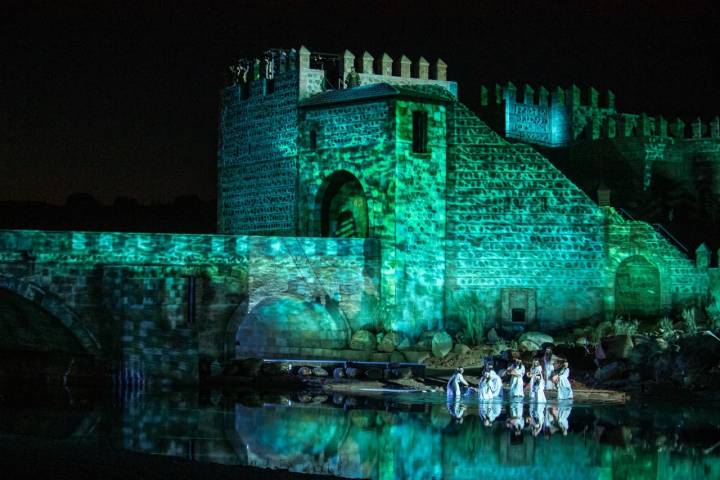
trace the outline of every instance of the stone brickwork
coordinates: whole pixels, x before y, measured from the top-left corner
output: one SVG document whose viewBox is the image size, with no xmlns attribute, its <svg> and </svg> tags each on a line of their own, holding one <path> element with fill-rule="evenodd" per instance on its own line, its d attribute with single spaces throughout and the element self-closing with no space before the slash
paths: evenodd
<svg viewBox="0 0 720 480">
<path fill-rule="evenodd" d="M 463 105 L 456 103 L 450 115 L 448 218 L 448 284 L 450 317 L 462 318 L 466 295 L 476 299 L 479 321 L 487 326 L 523 327 L 522 323 L 537 321 L 541 328 L 551 329 L 564 323 L 590 317 L 602 310 L 602 284 L 604 260 L 602 214 L 593 202 L 538 153 L 526 146 L 510 144 L 492 131 Z M 515 319 L 518 324 L 513 326 L 513 310 L 517 310 Z"/>
<path fill-rule="evenodd" d="M 284 339 L 291 344 L 300 344 L 310 330 L 304 317 L 293 318 L 293 313 L 312 311 L 328 321 L 327 327 L 341 332 L 336 336 L 345 342 L 315 345 L 321 352 L 318 356 L 333 357 L 333 349 L 344 349 L 351 328 L 364 324 L 363 314 L 371 315 L 378 300 L 377 248 L 371 239 L 302 239 L 268 237 L 24 231 L 1 231 L 0 236 L 0 287 L 30 300 L 51 314 L 70 330 L 87 352 L 93 354 L 112 371 L 125 369 L 150 382 L 188 384 L 197 382 L 199 357 L 218 358 L 234 355 L 235 342 L 248 327 L 242 323 L 248 318 L 266 321 L 257 305 L 285 304 L 302 308 L 276 311 L 272 319 L 274 328 L 285 328 Z M 267 344 L 254 350 L 255 354 L 283 354 Z M 274 339 L 269 326 L 262 338 Z"/>
<path fill-rule="evenodd" d="M 298 69 L 289 67 L 273 76 L 273 93 L 267 93 L 267 79 L 263 78 L 228 87 L 223 91 L 220 116 L 220 135 L 218 151 L 218 177 L 219 181 L 218 228 L 221 233 L 262 234 L 294 234 L 295 226 L 297 130 Z M 245 89 L 249 89 L 248 99 L 243 98 Z"/>
</svg>

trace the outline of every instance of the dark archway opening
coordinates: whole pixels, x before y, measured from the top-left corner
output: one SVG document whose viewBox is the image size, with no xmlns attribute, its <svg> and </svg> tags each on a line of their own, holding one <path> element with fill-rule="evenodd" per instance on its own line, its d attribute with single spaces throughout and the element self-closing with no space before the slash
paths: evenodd
<svg viewBox="0 0 720 480">
<path fill-rule="evenodd" d="M 324 187 L 321 191 L 320 208 L 320 232 L 322 237 L 368 237 L 369 231 L 369 224 L 367 200 L 360 183 L 356 177 L 346 171 L 338 171 L 327 178 Z"/>
<path fill-rule="evenodd" d="M 660 276 L 657 267 L 641 256 L 633 256 L 624 260 L 617 269 L 615 281 L 615 311 L 617 315 L 625 315 L 635 318 L 643 318 L 656 316 L 660 310 L 661 305 L 660 286 Z"/>
</svg>

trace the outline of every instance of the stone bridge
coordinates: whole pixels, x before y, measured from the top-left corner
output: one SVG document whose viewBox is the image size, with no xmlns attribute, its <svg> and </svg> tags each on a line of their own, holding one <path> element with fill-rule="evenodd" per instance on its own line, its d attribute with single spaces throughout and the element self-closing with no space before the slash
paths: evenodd
<svg viewBox="0 0 720 480">
<path fill-rule="evenodd" d="M 129 371 L 147 381 L 177 384 L 197 384 L 201 363 L 245 353 L 311 357 L 335 356 L 328 349 L 346 349 L 351 329 L 370 326 L 375 320 L 373 310 L 378 298 L 377 245 L 370 239 L 289 238 L 213 235 L 20 231 L 0 231 L 0 315 L 10 333 L 2 343 L 5 350 L 24 352 L 42 350 L 92 356 L 102 372 Z M 26 312 L 22 320 L 12 319 L 9 312 Z M 38 311 L 51 320 L 39 321 Z"/>
</svg>

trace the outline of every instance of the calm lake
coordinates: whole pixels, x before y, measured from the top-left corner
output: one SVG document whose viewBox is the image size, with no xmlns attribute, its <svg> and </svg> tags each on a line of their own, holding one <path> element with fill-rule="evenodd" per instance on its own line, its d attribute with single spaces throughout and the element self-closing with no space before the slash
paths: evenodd
<svg viewBox="0 0 720 480">
<path fill-rule="evenodd" d="M 720 417 L 716 405 L 639 404 L 624 405 L 550 404 L 540 408 L 524 404 L 480 405 L 473 397 L 456 404 L 447 404 L 444 394 L 387 394 L 371 398 L 330 395 L 205 392 L 174 392 L 155 396 L 136 392 L 101 396 L 63 390 L 47 395 L 0 395 L 0 439 L 15 435 L 110 444 L 113 448 L 215 463 L 289 469 L 296 472 L 327 474 L 351 478 L 394 479 L 530 479 L 720 479 Z"/>
</svg>

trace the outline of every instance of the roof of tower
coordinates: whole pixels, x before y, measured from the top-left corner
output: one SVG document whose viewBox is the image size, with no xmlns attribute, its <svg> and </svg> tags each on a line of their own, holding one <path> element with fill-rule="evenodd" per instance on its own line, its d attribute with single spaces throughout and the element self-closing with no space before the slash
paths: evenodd
<svg viewBox="0 0 720 480">
<path fill-rule="evenodd" d="M 385 83 L 376 83 L 340 90 L 329 90 L 300 101 L 300 107 L 312 107 L 332 104 L 357 102 L 385 98 L 397 97 L 429 101 L 434 102 L 451 102 L 457 100 L 448 91 L 441 87 L 428 85 L 420 86 L 410 86 L 392 85 Z"/>
</svg>

